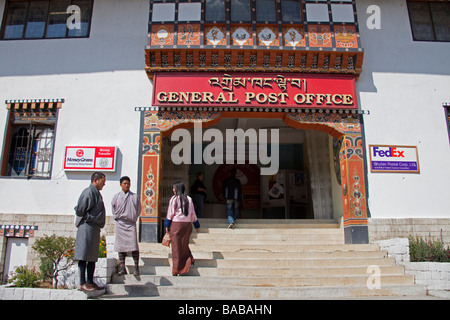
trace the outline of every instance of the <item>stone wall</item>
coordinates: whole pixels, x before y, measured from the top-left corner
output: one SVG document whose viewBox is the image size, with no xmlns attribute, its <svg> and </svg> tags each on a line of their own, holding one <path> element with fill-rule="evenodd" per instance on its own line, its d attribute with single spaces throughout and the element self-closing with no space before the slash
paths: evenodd
<svg viewBox="0 0 450 320">
<path fill-rule="evenodd" d="M 54 234 L 58 236 L 76 237 L 77 229 L 74 224 L 74 215 L 49 215 L 27 214 L 0 214 L 0 225 L 31 225 L 38 226 L 38 229 L 33 237 L 28 238 L 28 242 L 27 265 L 33 267 L 39 268 L 40 260 L 38 256 L 32 247 L 36 240 L 41 236 Z M 4 237 L 0 237 L 0 284 L 3 283 L 3 274 L 6 249 L 7 238 L 3 236 Z M 101 234 L 107 236 L 114 235 L 114 225 L 115 223 L 112 216 L 107 216 L 105 227 L 102 229 Z"/>
<path fill-rule="evenodd" d="M 0 300 L 85 300 L 89 298 L 84 292 L 76 290 L 47 289 L 31 288 L 20 288 L 0 286 Z"/>
<path fill-rule="evenodd" d="M 94 276 L 94 280 L 96 284 L 103 286 L 111 282 L 112 276 L 116 271 L 116 258 L 99 258 L 96 264 Z M 79 284 L 79 276 L 78 265 L 76 264 L 67 270 L 60 273 L 58 277 L 58 287 L 61 286 L 70 289 L 74 289 L 78 288 Z"/>
<path fill-rule="evenodd" d="M 415 218 L 393 219 L 377 219 L 371 218 L 368 219 L 369 233 L 369 241 L 372 243 L 381 240 L 396 238 L 408 238 L 410 235 L 425 238 L 425 237 L 429 238 L 430 236 L 435 239 L 442 239 L 445 245 L 450 245 L 450 219 L 436 218 Z"/>
<path fill-rule="evenodd" d="M 450 295 L 450 263 L 426 262 L 408 262 L 403 264 L 405 267 L 405 273 L 407 274 L 414 275 L 416 284 L 421 284 L 426 286 L 428 290 L 439 291 L 447 291 Z"/>
<path fill-rule="evenodd" d="M 427 289 L 428 294 L 446 299 L 450 299 L 450 263 L 434 262 L 410 262 L 409 249 L 409 240 L 406 238 L 395 238 L 393 239 L 374 241 L 379 245 L 381 250 L 387 251 L 389 257 L 395 258 L 397 265 L 402 265 L 405 269 L 405 274 L 413 275 L 415 283 L 419 285 L 424 285 Z"/>
<path fill-rule="evenodd" d="M 394 258 L 397 264 L 405 263 L 410 261 L 409 248 L 409 240 L 406 238 L 395 238 L 391 239 L 375 241 L 379 246 L 381 251 L 385 251 L 388 253 L 388 257 Z"/>
</svg>

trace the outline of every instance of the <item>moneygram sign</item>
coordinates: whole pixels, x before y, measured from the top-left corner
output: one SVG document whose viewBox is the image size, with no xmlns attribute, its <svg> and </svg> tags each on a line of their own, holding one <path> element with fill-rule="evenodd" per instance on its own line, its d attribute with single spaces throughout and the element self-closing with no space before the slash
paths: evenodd
<svg viewBox="0 0 450 320">
<path fill-rule="evenodd" d="M 65 149 L 64 166 L 64 170 L 69 171 L 115 171 L 116 161 L 117 147 L 113 146 L 66 146 Z"/>
<path fill-rule="evenodd" d="M 353 75 L 318 75 L 302 74 L 268 73 L 255 74 L 250 73 L 158 73 L 154 77 L 153 105 L 157 106 L 236 107 L 303 108 L 358 109 L 356 98 L 355 83 Z"/>
</svg>

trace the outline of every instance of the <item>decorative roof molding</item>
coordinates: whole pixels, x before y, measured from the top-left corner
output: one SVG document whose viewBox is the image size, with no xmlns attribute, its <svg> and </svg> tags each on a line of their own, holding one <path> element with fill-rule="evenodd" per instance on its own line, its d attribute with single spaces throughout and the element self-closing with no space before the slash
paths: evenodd
<svg viewBox="0 0 450 320">
<path fill-rule="evenodd" d="M 262 107 L 258 108 L 252 107 L 179 107 L 181 106 L 173 107 L 135 107 L 135 111 L 141 112 L 142 111 L 198 111 L 204 111 L 227 112 L 250 112 L 254 111 L 265 112 L 305 113 L 309 113 L 342 114 L 370 114 L 370 110 L 360 110 L 338 109 L 330 109 L 324 108 L 320 109 L 306 108 L 286 108 L 276 107 L 272 108 Z"/>
<path fill-rule="evenodd" d="M 37 109 L 60 109 L 65 101 L 65 99 L 58 98 L 56 99 L 25 99 L 9 100 L 5 100 L 6 108 L 10 110 L 11 109 L 18 110 L 31 111 Z"/>
<path fill-rule="evenodd" d="M 147 49 L 145 53 L 146 65 L 145 69 L 149 77 L 152 78 L 154 72 L 181 72 L 185 71 L 200 72 L 276 72 L 329 73 L 352 74 L 357 76 L 362 72 L 363 55 L 363 51 L 311 51 L 252 50 L 212 50 L 166 49 Z"/>
</svg>

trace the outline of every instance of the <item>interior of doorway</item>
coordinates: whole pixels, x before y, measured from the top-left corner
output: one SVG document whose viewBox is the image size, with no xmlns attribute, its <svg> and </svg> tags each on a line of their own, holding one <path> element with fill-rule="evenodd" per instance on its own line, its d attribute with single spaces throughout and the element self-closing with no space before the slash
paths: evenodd
<svg viewBox="0 0 450 320">
<path fill-rule="evenodd" d="M 249 148 L 248 141 L 244 149 L 235 146 L 235 160 L 238 153 L 245 153 L 246 163 L 242 164 L 220 164 L 205 164 L 204 160 L 200 163 L 195 163 L 194 158 L 195 149 L 192 142 L 190 164 L 174 165 L 171 159 L 172 148 L 180 142 L 171 140 L 170 136 L 164 138 L 162 151 L 163 155 L 162 209 L 163 214 L 167 211 L 166 206 L 172 194 L 172 184 L 178 180 L 184 181 L 188 189 L 194 182 L 198 172 L 202 172 L 207 194 L 202 218 L 221 218 L 226 219 L 226 207 L 221 194 L 222 181 L 228 177 L 232 167 L 237 168 L 237 176 L 241 181 L 244 197 L 244 203 L 240 208 L 239 219 L 334 219 L 342 215 L 341 189 L 335 169 L 333 145 L 333 138 L 321 131 L 295 129 L 286 125 L 282 119 L 232 118 L 223 117 L 218 123 L 211 127 L 203 128 L 203 133 L 209 129 L 218 129 L 226 140 L 226 129 L 240 129 L 244 130 L 253 129 L 259 133 L 259 129 L 278 130 L 279 136 L 279 165 L 277 173 L 273 175 L 260 175 L 260 169 L 264 166 L 259 161 L 255 164 L 250 164 L 248 160 L 252 152 L 258 152 L 258 148 Z M 202 141 L 202 150 L 212 142 Z M 192 138 L 194 136 L 194 129 L 189 129 Z M 269 145 L 272 140 L 268 137 Z M 226 149 L 224 145 L 224 154 Z"/>
</svg>

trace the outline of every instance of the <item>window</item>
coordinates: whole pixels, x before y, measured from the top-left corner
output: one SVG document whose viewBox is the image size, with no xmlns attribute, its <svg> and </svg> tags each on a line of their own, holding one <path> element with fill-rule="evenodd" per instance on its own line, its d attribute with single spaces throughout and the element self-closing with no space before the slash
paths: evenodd
<svg viewBox="0 0 450 320">
<path fill-rule="evenodd" d="M 305 8 L 306 6 L 306 17 L 308 21 L 321 22 L 327 22 L 331 20 L 329 20 L 328 5 L 325 3 L 306 3 Z"/>
<path fill-rule="evenodd" d="M 201 19 L 201 3 L 199 2 L 196 2 L 192 3 L 179 3 L 178 8 L 178 21 L 200 21 Z"/>
<path fill-rule="evenodd" d="M 231 20 L 234 22 L 238 22 L 240 21 L 247 22 L 251 21 L 250 0 L 232 0 L 234 1 L 230 1 L 231 5 Z"/>
<path fill-rule="evenodd" d="M 1 175 L 13 177 L 37 177 L 48 178 L 50 177 L 53 154 L 55 128 L 57 109 L 56 105 L 60 105 L 60 103 L 45 102 L 22 103 L 16 102 L 10 103 L 6 102 L 10 110 L 10 118 L 6 134 L 4 151 Z"/>
<path fill-rule="evenodd" d="M 417 41 L 450 41 L 450 2 L 435 2 L 413 1 L 408 1 L 408 8 L 413 36 L 413 39 Z"/>
<path fill-rule="evenodd" d="M 256 20 L 259 21 L 276 21 L 276 14 L 275 1 L 273 0 L 256 0 Z"/>
<path fill-rule="evenodd" d="M 332 14 L 332 18 L 333 22 L 348 22 L 352 23 L 355 22 L 354 16 L 353 5 L 351 4 L 332 4 L 331 7 Z"/>
<path fill-rule="evenodd" d="M 206 7 L 205 20 L 209 22 L 214 21 L 225 21 L 225 1 L 223 0 L 206 0 Z"/>
<path fill-rule="evenodd" d="M 9 0 L 6 4 L 5 15 L 3 21 L 1 39 L 29 39 L 89 37 L 90 24 L 92 12 L 93 0 L 57 0 L 35 1 L 27 1 Z"/>
<path fill-rule="evenodd" d="M 197 1 L 195 2 L 180 0 L 179 3 L 176 3 L 168 1 L 163 3 L 157 3 L 158 1 L 154 1 L 151 11 L 152 11 L 152 22 L 164 22 L 185 21 L 189 21 L 189 22 L 202 20 L 202 3 Z"/>
<path fill-rule="evenodd" d="M 447 123 L 449 138 L 450 141 L 450 102 L 443 104 L 445 112 Z"/>
<path fill-rule="evenodd" d="M 302 21 L 301 14 L 300 0 L 282 0 L 281 3 L 281 7 L 282 21 L 285 22 L 297 22 L 297 23 Z"/>
<path fill-rule="evenodd" d="M 156 22 L 165 21 L 174 21 L 175 19 L 175 3 L 158 3 L 153 5 L 152 17 L 152 21 Z"/>
<path fill-rule="evenodd" d="M 6 172 L 6 176 L 31 177 L 29 176 L 50 177 L 50 172 L 51 157 L 53 146 L 53 139 L 54 125 L 42 125 L 31 122 L 28 124 L 13 125 L 11 143 L 9 152 Z"/>
</svg>

